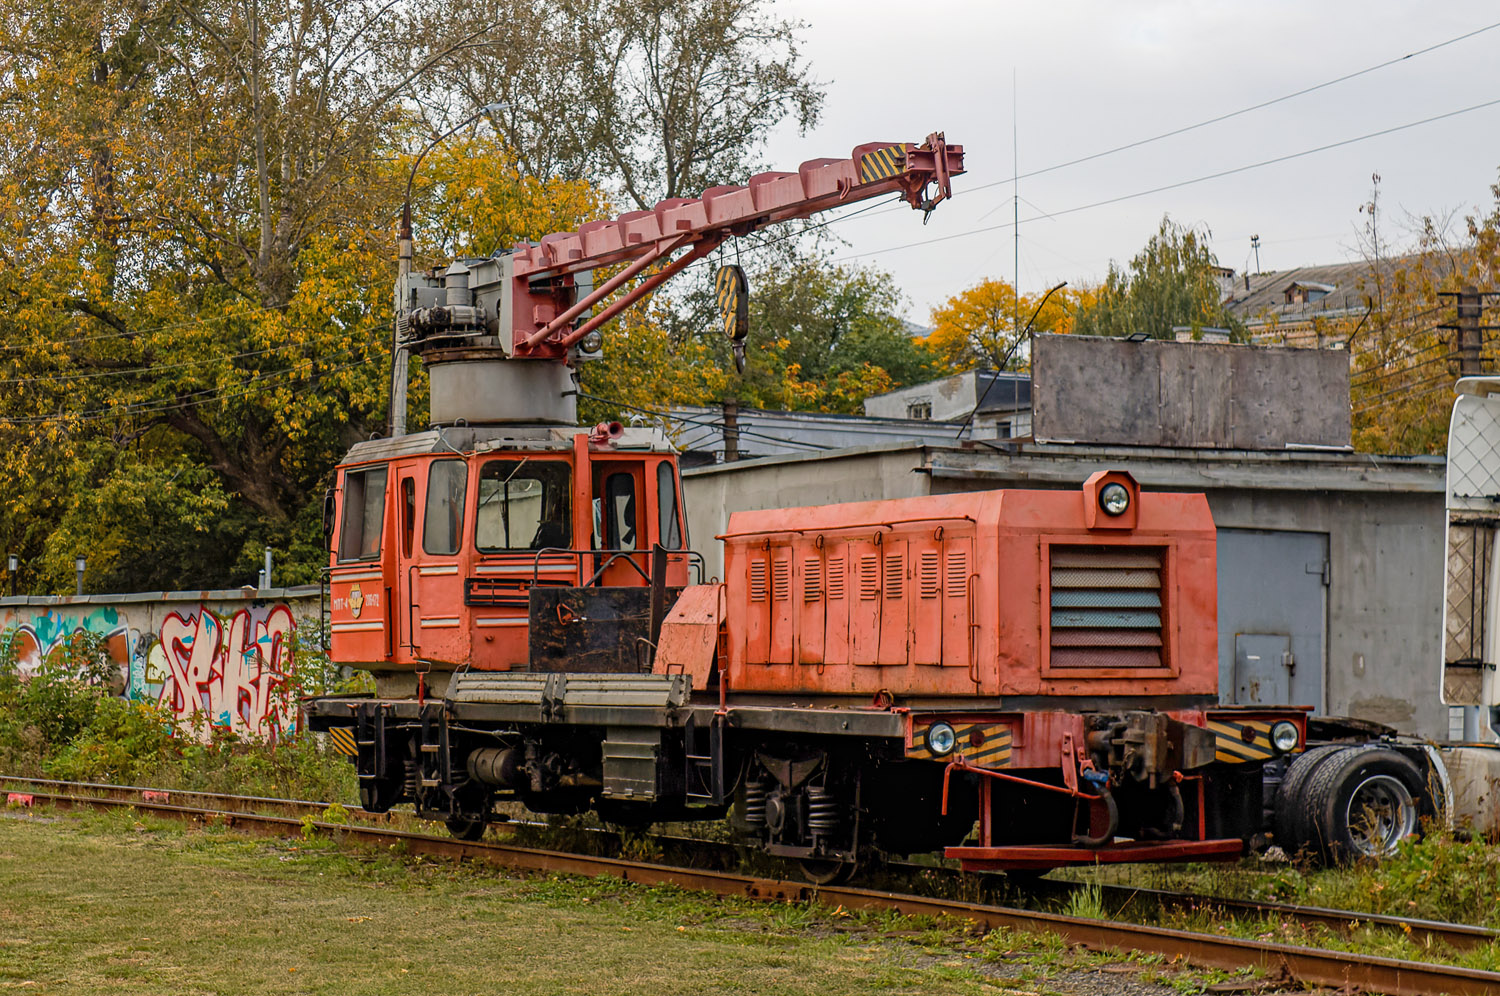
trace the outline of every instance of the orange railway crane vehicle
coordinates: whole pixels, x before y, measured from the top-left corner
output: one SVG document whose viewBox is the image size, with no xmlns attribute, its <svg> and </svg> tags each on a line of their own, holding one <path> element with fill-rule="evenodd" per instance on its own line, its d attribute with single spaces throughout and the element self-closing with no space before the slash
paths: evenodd
<svg viewBox="0 0 1500 996">
<path fill-rule="evenodd" d="M 1074 863 L 1238 857 L 1264 831 L 1263 777 L 1304 745 L 1305 712 L 1218 707 L 1214 527 L 1203 495 L 1143 493 L 1127 472 L 1098 472 L 1071 491 L 1000 491 L 734 514 L 723 537 L 726 581 L 707 580 L 688 542 L 676 456 L 661 432 L 611 424 L 576 430 L 574 361 L 600 348 L 598 332 L 611 318 L 729 238 L 890 192 L 930 212 L 963 169 L 963 152 L 935 133 L 923 143 L 872 143 L 852 152 L 595 223 L 496 255 L 401 277 L 397 287 L 399 347 L 421 355 L 431 376 L 433 429 L 357 444 L 340 465 L 329 514 L 332 659 L 374 673 L 376 695 L 311 699 L 309 720 L 354 756 L 365 807 L 377 812 L 405 802 L 461 835 L 481 834 L 497 799 L 545 813 L 596 811 L 603 820 L 628 824 L 730 815 L 749 843 L 800 863 L 814 881 L 846 876 L 869 847 L 899 854 L 940 850 L 972 869 L 1041 869 Z M 593 269 L 621 267 L 596 286 Z"/>
</svg>

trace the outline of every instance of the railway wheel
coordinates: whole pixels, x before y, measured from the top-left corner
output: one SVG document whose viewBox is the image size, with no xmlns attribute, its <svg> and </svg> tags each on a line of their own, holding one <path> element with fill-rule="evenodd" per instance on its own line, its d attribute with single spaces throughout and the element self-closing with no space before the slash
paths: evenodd
<svg viewBox="0 0 1500 996">
<path fill-rule="evenodd" d="M 1324 860 L 1333 864 L 1348 864 L 1361 859 L 1377 859 L 1394 853 L 1400 841 L 1419 831 L 1421 813 L 1432 809 L 1423 774 L 1415 763 L 1397 751 L 1381 747 L 1349 746 L 1325 757 L 1301 788 L 1302 811 L 1312 833 L 1312 842 Z"/>
<path fill-rule="evenodd" d="M 822 886 L 840 885 L 849 881 L 858 869 L 857 863 L 851 860 L 802 858 L 798 863 L 806 880 L 813 885 Z"/>
<path fill-rule="evenodd" d="M 485 834 L 488 824 L 488 819 L 483 817 L 473 818 L 460 815 L 455 815 L 447 818 L 445 824 L 451 836 L 461 840 L 470 841 L 479 841 Z"/>
<path fill-rule="evenodd" d="M 1305 807 L 1302 802 L 1303 788 L 1308 779 L 1325 759 L 1345 747 L 1336 744 L 1313 747 L 1292 760 L 1276 792 L 1273 803 L 1272 826 L 1274 842 L 1291 858 L 1308 849 L 1312 842 L 1312 828 L 1305 818 Z"/>
</svg>

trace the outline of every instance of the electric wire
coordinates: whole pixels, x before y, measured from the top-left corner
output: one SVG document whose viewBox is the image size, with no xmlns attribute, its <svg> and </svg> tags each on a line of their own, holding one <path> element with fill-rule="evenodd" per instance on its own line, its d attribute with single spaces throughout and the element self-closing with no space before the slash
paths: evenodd
<svg viewBox="0 0 1500 996">
<path fill-rule="evenodd" d="M 643 407 L 581 391 L 576 396 L 622 409 L 633 411 L 670 421 L 693 425 L 700 428 L 721 429 L 725 428 L 722 422 L 713 421 L 709 416 L 698 417 L 683 415 L 675 415 L 668 411 Z M 737 430 L 740 436 L 749 436 L 788 446 L 801 446 L 809 449 L 825 451 L 835 448 L 804 441 L 783 439 L 741 427 Z"/>
<path fill-rule="evenodd" d="M 114 339 L 129 339 L 165 331 L 230 321 L 247 316 L 285 309 L 289 304 L 263 306 L 225 315 L 201 317 L 192 320 L 174 324 L 106 333 L 94 335 L 51 340 L 0 345 L 0 351 L 18 351 L 28 349 L 55 347 Z"/>
<path fill-rule="evenodd" d="M 0 416 L 0 425 L 38 425 L 56 422 L 91 422 L 184 409 L 264 392 L 260 390 L 238 391 L 215 387 L 204 389 L 170 398 L 130 403 L 121 406 L 52 413 L 46 415 L 10 417 Z M 311 356 L 287 369 L 267 371 L 241 379 L 234 387 L 288 377 L 310 368 L 318 375 L 346 370 L 367 362 L 364 358 L 317 372 L 317 364 L 351 354 L 376 342 L 378 337 L 371 336 L 360 342 L 337 351 Z"/>
<path fill-rule="evenodd" d="M 249 358 L 293 349 L 305 344 L 294 342 L 288 342 L 277 345 L 239 353 L 218 355 L 196 360 L 123 368 L 101 370 L 74 374 L 60 374 L 42 373 L 21 377 L 0 379 L 0 385 L 26 383 L 36 380 L 45 380 L 51 383 L 70 382 L 114 376 L 123 376 L 212 365 L 223 362 Z M 340 330 L 339 339 L 349 334 Z"/>
<path fill-rule="evenodd" d="M 1039 169 L 969 188 L 967 193 L 1007 184 L 1075 166 L 1196 130 L 1318 91 L 1438 50 L 1500 27 L 1500 22 L 1495 22 L 1423 48 L 1299 90 L 1152 136 Z M 999 209 L 1000 205 L 983 215 L 980 220 Z"/>
<path fill-rule="evenodd" d="M 1500 97 L 1462 108 L 1315 147 L 1135 192 L 1051 212 L 1051 217 L 1068 215 L 1242 173 L 1350 145 L 1491 107 L 1500 104 Z M 1016 222 L 1003 222 L 996 224 L 894 246 L 836 257 L 832 262 L 839 262 L 930 245 L 962 238 L 1011 228 Z M 1021 220 L 1027 222 L 1039 220 L 1040 215 Z"/>
<path fill-rule="evenodd" d="M 1145 138 L 1048 166 L 977 185 L 962 187 L 955 193 L 972 193 L 1055 172 L 1189 132 L 1324 89 L 1430 53 L 1500 27 L 1500 22 L 1495 22 L 1414 51 L 1302 89 Z M 1056 215 L 1043 212 L 1026 220 L 1031 221 Z M 981 215 L 980 221 L 1000 208 L 1003 204 Z M 896 208 L 892 207 L 877 214 L 892 213 Z M 830 224 L 853 217 L 849 215 L 830 222 Z"/>
</svg>

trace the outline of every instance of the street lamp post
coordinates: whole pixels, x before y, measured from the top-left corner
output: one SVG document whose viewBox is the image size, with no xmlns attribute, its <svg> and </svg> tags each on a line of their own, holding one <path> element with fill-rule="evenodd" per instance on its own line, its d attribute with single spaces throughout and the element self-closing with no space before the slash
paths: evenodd
<svg viewBox="0 0 1500 996">
<path fill-rule="evenodd" d="M 87 565 L 87 561 L 85 557 L 80 555 L 75 559 L 76 579 L 76 594 L 80 596 L 83 594 L 84 576 Z"/>
<path fill-rule="evenodd" d="M 7 558 L 7 566 L 9 577 L 9 585 L 11 598 L 15 596 L 17 592 L 17 577 L 19 566 L 19 556 L 11 553 Z"/>
<path fill-rule="evenodd" d="M 411 169 L 406 187 L 398 239 L 398 288 L 403 288 L 405 279 L 411 270 L 413 255 L 413 240 L 411 216 L 411 197 L 416 173 L 424 157 L 444 140 L 481 117 L 504 109 L 509 105 L 505 103 L 490 103 L 481 107 L 471 115 L 447 131 L 434 137 L 416 158 Z M 400 340 L 400 315 L 408 303 L 398 299 L 395 303 L 395 312 L 388 422 L 390 437 L 406 435 L 406 400 L 408 384 L 408 356 Z"/>
</svg>

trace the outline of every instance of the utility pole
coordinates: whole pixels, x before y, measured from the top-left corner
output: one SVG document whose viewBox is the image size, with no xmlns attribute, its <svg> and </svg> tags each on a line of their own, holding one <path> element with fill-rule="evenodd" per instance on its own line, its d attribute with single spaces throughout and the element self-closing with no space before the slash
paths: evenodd
<svg viewBox="0 0 1500 996">
<path fill-rule="evenodd" d="M 1479 322 L 1482 306 L 1482 299 L 1477 289 L 1471 285 L 1463 288 L 1457 295 L 1457 347 L 1460 376 L 1475 376 L 1482 373 L 1482 354 L 1483 338 Z"/>
<path fill-rule="evenodd" d="M 1259 255 L 1260 241 L 1260 236 L 1254 233 L 1251 237 L 1251 246 L 1254 252 L 1255 260 L 1255 271 L 1258 275 L 1261 272 Z"/>
<path fill-rule="evenodd" d="M 1494 292 L 1482 292 L 1470 284 L 1457 292 L 1439 291 L 1437 296 L 1456 298 L 1456 321 L 1452 324 L 1442 324 L 1437 328 L 1454 332 L 1453 351 L 1458 360 L 1458 372 L 1460 377 L 1475 376 L 1484 374 L 1484 332 L 1494 330 L 1496 326 L 1480 325 L 1484 298 L 1497 296 Z"/>
<path fill-rule="evenodd" d="M 444 133 L 434 135 L 413 162 L 408 179 L 398 235 L 398 263 L 397 298 L 394 303 L 392 365 L 389 389 L 388 434 L 392 437 L 405 436 L 407 429 L 407 397 L 409 373 L 409 355 L 402 342 L 403 321 L 411 302 L 400 299 L 407 289 L 406 278 L 411 272 L 413 257 L 413 240 L 411 202 L 413 185 L 420 163 L 438 145 L 447 138 L 484 115 L 496 113 L 509 107 L 508 103 L 489 103 L 481 107 L 468 117 Z"/>
<path fill-rule="evenodd" d="M 739 419 L 739 406 L 736 399 L 725 399 L 722 404 L 723 418 L 724 462 L 734 462 L 740 459 L 739 444 L 740 440 Z"/>
</svg>

